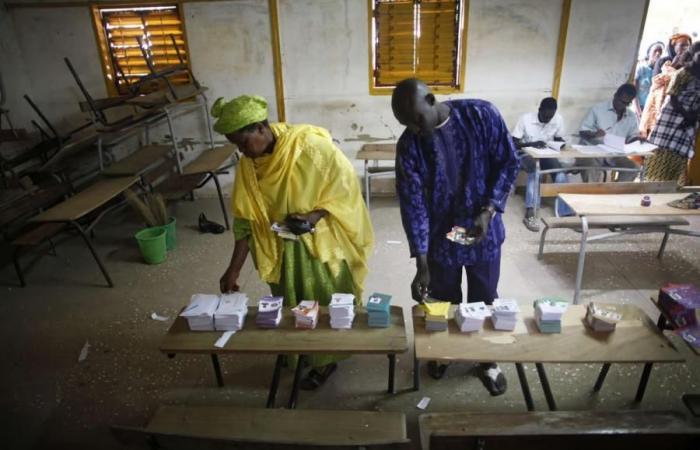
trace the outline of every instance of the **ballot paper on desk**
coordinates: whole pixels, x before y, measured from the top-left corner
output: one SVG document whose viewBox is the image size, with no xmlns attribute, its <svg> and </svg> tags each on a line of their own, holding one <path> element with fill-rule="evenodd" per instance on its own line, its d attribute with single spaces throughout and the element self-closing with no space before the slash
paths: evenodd
<svg viewBox="0 0 700 450">
<path fill-rule="evenodd" d="M 331 328 L 338 329 L 348 329 L 352 327 L 352 323 L 355 316 L 354 307 L 354 302 L 355 298 L 353 294 L 345 293 L 333 293 L 328 308 Z"/>
<path fill-rule="evenodd" d="M 480 330 L 486 317 L 491 317 L 491 311 L 484 302 L 475 302 L 471 303 L 460 303 L 455 312 L 455 320 L 460 329 L 461 332 L 471 332 Z"/>
<path fill-rule="evenodd" d="M 613 154 L 628 154 L 647 153 L 651 152 L 657 148 L 656 145 L 646 142 L 636 141 L 626 145 L 626 138 L 609 133 L 606 133 L 603 139 L 603 143 L 595 146 L 576 146 L 575 148 L 585 154 L 587 149 L 583 149 L 580 147 L 591 147 L 596 151 L 602 151 Z"/>
<path fill-rule="evenodd" d="M 237 293 L 225 294 L 220 296 L 219 304 L 214 314 L 214 326 L 216 330 L 225 331 L 238 331 L 243 327 L 248 310 L 247 306 L 248 302 L 248 297 L 245 293 L 235 292 Z"/>
<path fill-rule="evenodd" d="M 266 296 L 261 298 L 258 304 L 258 312 L 256 318 L 256 325 L 261 328 L 276 328 L 279 324 L 282 318 L 283 297 Z"/>
<path fill-rule="evenodd" d="M 186 319 L 190 330 L 197 331 L 210 331 L 214 330 L 214 314 L 218 306 L 220 299 L 218 295 L 196 294 L 191 297 L 190 303 L 180 315 Z"/>
<path fill-rule="evenodd" d="M 538 156 L 558 156 L 561 150 L 565 145 L 566 143 L 562 141 L 546 141 L 546 147 L 540 148 L 529 146 L 523 148 Z"/>
</svg>

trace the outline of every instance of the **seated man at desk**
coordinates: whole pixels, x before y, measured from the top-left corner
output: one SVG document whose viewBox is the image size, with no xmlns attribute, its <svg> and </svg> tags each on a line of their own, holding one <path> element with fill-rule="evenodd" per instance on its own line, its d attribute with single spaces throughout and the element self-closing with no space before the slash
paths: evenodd
<svg viewBox="0 0 700 450">
<path fill-rule="evenodd" d="M 557 113 L 557 100 L 548 96 L 541 101 L 538 111 L 523 114 L 519 119 L 512 133 L 513 140 L 518 152 L 522 168 L 527 174 L 527 181 L 525 197 L 525 215 L 522 221 L 528 230 L 535 232 L 540 230 L 535 212 L 537 181 L 535 177 L 535 170 L 536 164 L 533 158 L 522 149 L 528 147 L 545 148 L 547 142 L 554 141 L 563 142 L 564 127 L 561 115 Z M 556 169 L 573 165 L 573 161 L 560 160 L 555 158 L 544 158 L 539 161 L 542 170 Z M 568 183 L 568 178 L 565 172 L 553 173 L 554 183 Z M 568 207 L 560 202 L 559 216 L 569 215 Z"/>
<path fill-rule="evenodd" d="M 596 104 L 589 110 L 582 123 L 579 132 L 581 139 L 581 144 L 588 145 L 597 145 L 603 143 L 604 136 L 608 133 L 625 138 L 626 144 L 639 139 L 638 119 L 636 113 L 630 107 L 636 95 L 636 88 L 631 84 L 622 84 L 617 90 L 612 99 Z M 638 165 L 628 158 L 621 155 L 621 157 L 612 157 L 580 160 L 577 165 L 586 166 L 596 166 L 617 168 L 638 169 Z M 618 173 L 617 181 L 632 181 L 636 178 L 637 172 L 625 171 Z M 581 175 L 584 182 L 588 182 L 589 178 L 594 181 L 598 181 L 600 174 L 599 170 L 589 172 L 584 170 Z"/>
</svg>

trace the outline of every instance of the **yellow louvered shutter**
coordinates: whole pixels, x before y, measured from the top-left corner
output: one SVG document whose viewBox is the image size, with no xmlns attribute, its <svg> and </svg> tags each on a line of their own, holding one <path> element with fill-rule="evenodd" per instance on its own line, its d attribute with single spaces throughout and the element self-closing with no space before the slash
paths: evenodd
<svg viewBox="0 0 700 450">
<path fill-rule="evenodd" d="M 133 84 L 151 72 L 139 46 L 138 38 L 140 39 L 156 71 L 180 64 L 178 52 L 187 65 L 187 53 L 183 25 L 176 5 L 162 5 L 155 7 L 112 8 L 99 8 L 105 46 L 110 54 L 105 56 L 109 61 L 107 69 L 119 93 L 125 93 L 127 84 Z M 190 82 L 188 73 L 182 73 L 169 78 L 171 82 L 182 84 Z"/>
<path fill-rule="evenodd" d="M 428 85 L 454 87 L 458 86 L 460 27 L 460 0 L 374 0 L 374 57 L 374 86 L 379 87 L 389 87 L 406 78 L 415 77 L 425 81 Z"/>
</svg>

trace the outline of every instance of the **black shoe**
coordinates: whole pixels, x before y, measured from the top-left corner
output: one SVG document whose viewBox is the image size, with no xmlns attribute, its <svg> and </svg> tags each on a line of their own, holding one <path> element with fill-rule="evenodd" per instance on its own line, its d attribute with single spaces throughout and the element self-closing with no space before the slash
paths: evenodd
<svg viewBox="0 0 700 450">
<path fill-rule="evenodd" d="M 504 394 L 507 389 L 507 381 L 497 364 L 481 364 L 481 378 L 484 385 L 492 396 L 498 396 Z"/>
<path fill-rule="evenodd" d="M 307 391 L 316 389 L 323 385 L 332 374 L 337 370 L 337 363 L 332 363 L 319 368 L 314 368 L 300 381 L 300 388 Z"/>
<path fill-rule="evenodd" d="M 199 217 L 198 223 L 198 227 L 200 232 L 204 233 L 208 232 L 214 234 L 220 234 L 225 231 L 225 227 L 217 223 L 208 220 L 204 214 L 205 213 L 201 213 Z"/>
<path fill-rule="evenodd" d="M 430 376 L 434 379 L 438 380 L 443 378 L 445 374 L 449 364 L 442 364 L 435 361 L 428 361 L 428 372 Z"/>
</svg>

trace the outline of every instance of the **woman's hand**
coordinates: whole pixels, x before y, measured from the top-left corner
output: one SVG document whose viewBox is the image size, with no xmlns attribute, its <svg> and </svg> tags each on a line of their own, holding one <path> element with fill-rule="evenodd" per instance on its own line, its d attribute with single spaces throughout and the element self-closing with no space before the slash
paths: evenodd
<svg viewBox="0 0 700 450">
<path fill-rule="evenodd" d="M 305 214 L 301 214 L 297 213 L 288 215 L 285 221 L 291 232 L 297 235 L 305 234 L 312 231 L 318 221 L 322 218 L 327 215 L 327 211 L 323 210 L 315 210 Z"/>
<path fill-rule="evenodd" d="M 239 287 L 237 284 L 237 280 L 240 275 L 240 272 L 236 270 L 230 265 L 220 279 L 220 289 L 223 294 L 231 292 L 239 291 Z"/>
</svg>

